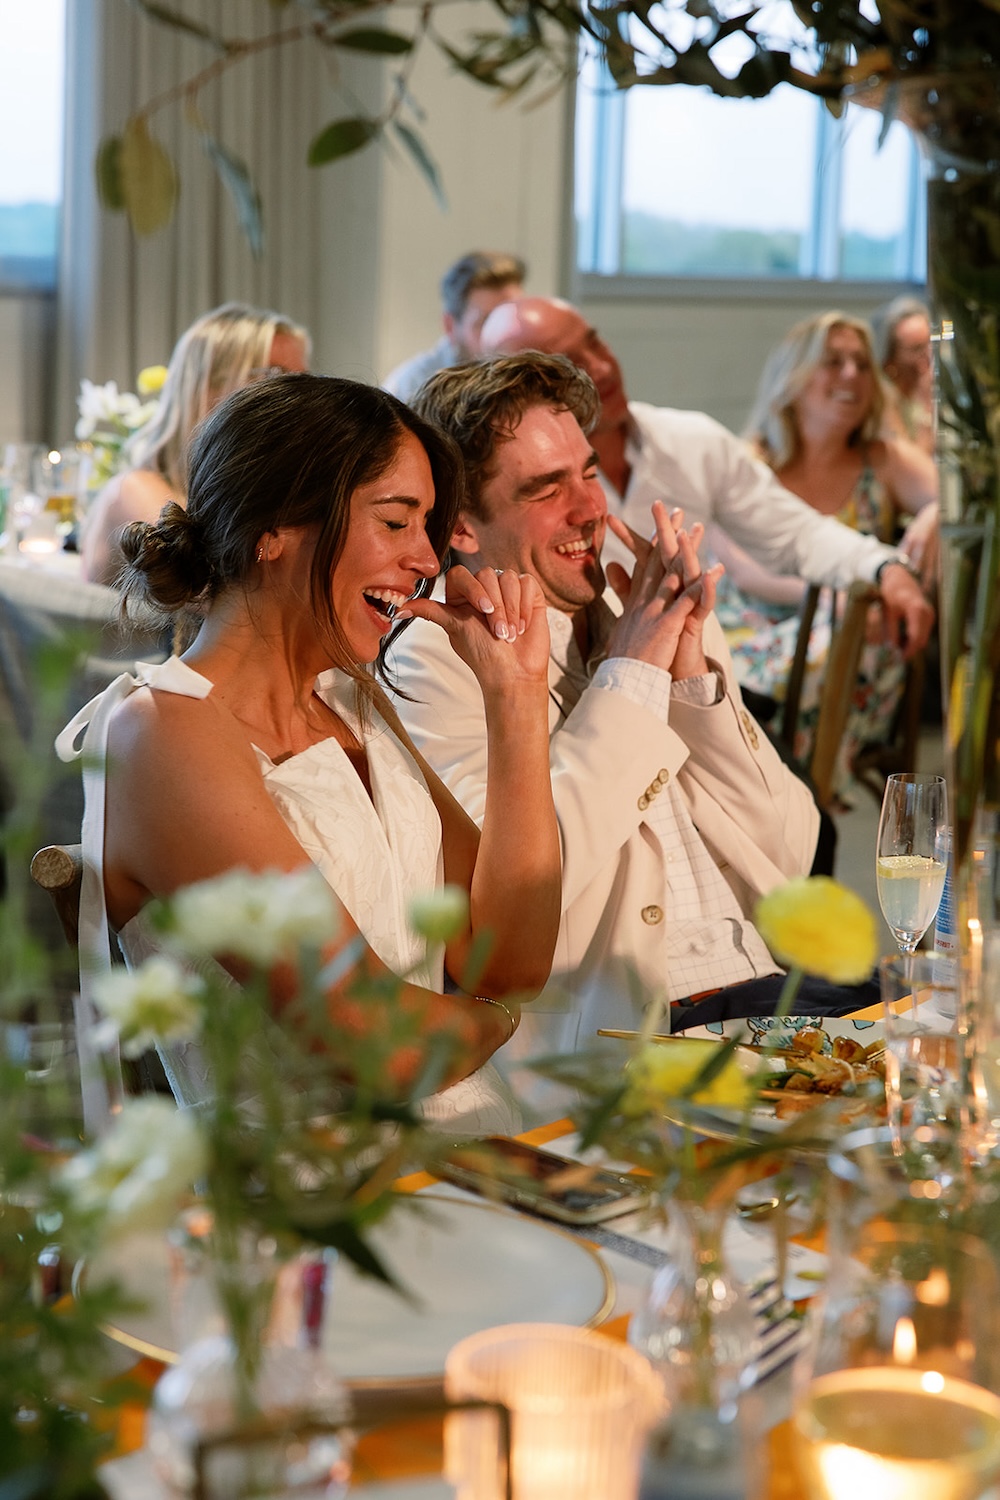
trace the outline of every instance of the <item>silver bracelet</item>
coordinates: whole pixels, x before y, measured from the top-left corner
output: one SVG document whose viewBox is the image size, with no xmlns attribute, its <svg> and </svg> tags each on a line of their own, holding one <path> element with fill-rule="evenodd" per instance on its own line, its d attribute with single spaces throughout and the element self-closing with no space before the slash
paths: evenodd
<svg viewBox="0 0 1000 1500">
<path fill-rule="evenodd" d="M 510 1023 L 510 1030 L 504 1044 L 510 1040 L 517 1028 L 518 1022 L 510 1008 L 503 1002 L 492 997 L 476 994 L 475 999 L 483 1003 L 494 1006 L 502 1010 Z"/>
</svg>

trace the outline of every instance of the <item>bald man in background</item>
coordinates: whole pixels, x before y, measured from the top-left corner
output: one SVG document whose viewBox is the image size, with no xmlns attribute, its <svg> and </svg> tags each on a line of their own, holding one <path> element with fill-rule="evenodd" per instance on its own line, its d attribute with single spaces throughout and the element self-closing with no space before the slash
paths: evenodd
<svg viewBox="0 0 1000 1500">
<path fill-rule="evenodd" d="M 877 582 L 892 639 L 903 637 L 908 656 L 926 646 L 935 615 L 903 553 L 819 513 L 782 486 L 768 467 L 753 457 L 746 445 L 706 413 L 668 409 L 628 400 L 619 364 L 613 352 L 575 306 L 559 299 L 523 297 L 493 309 L 479 334 L 482 356 L 534 350 L 567 356 L 593 379 L 601 401 L 600 418 L 590 437 L 598 456 L 609 512 L 645 536 L 654 500 L 682 508 L 688 522 L 716 523 L 757 561 L 771 571 L 845 589 L 854 581 Z M 624 554 L 608 553 L 626 563 Z"/>
</svg>

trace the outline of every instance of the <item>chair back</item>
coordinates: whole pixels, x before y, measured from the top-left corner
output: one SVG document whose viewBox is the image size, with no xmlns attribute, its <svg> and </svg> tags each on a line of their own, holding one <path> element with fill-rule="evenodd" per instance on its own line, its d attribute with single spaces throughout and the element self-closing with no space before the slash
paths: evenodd
<svg viewBox="0 0 1000 1500">
<path fill-rule="evenodd" d="M 868 608 L 881 597 L 875 584 L 855 583 L 849 591 L 841 620 L 831 619 L 831 640 L 821 694 L 811 759 L 808 768 L 821 806 L 828 806 L 833 795 L 833 779 L 839 746 L 845 731 L 865 638 Z M 908 662 L 901 698 L 886 742 L 862 747 L 853 759 L 852 774 L 881 803 L 886 775 L 916 770 L 926 667 L 925 656 L 921 651 Z M 794 655 L 786 687 L 780 737 L 789 752 L 793 754 L 807 662 L 809 640 L 822 591 L 819 585 L 810 585 L 803 601 Z M 835 608 L 835 595 L 831 598 L 831 614 Z"/>
<path fill-rule="evenodd" d="M 68 945 L 76 951 L 78 945 L 80 898 L 83 868 L 82 845 L 50 845 L 39 850 L 32 859 L 30 869 L 32 880 L 50 896 Z"/>
</svg>

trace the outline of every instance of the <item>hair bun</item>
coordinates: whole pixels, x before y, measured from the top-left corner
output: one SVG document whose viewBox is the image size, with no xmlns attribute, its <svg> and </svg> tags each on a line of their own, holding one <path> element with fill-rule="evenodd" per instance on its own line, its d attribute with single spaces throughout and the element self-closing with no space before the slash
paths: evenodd
<svg viewBox="0 0 1000 1500">
<path fill-rule="evenodd" d="M 164 506 L 157 523 L 134 522 L 125 528 L 120 536 L 120 546 L 127 565 L 120 583 L 126 598 L 139 597 L 144 602 L 171 613 L 184 609 L 202 596 L 211 583 L 211 569 L 198 525 L 178 503 L 171 501 Z"/>
</svg>

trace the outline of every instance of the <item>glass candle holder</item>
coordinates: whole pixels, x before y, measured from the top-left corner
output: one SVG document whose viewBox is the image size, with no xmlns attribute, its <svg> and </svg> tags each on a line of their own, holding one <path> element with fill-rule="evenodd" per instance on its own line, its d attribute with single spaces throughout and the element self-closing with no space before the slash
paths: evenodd
<svg viewBox="0 0 1000 1500">
<path fill-rule="evenodd" d="M 661 1381 L 646 1360 L 634 1350 L 596 1333 L 560 1325 L 517 1324 L 483 1331 L 458 1343 L 449 1354 L 444 1372 L 447 1398 L 499 1401 L 511 1411 L 512 1488 L 517 1500 L 636 1500 L 643 1439 L 666 1408 Z M 458 1500 L 502 1500 L 504 1483 L 495 1415 L 481 1411 L 450 1414 L 446 1426 L 446 1475 L 456 1487 Z"/>
</svg>

